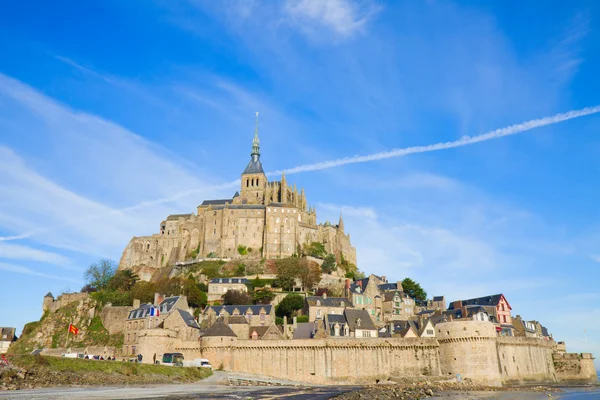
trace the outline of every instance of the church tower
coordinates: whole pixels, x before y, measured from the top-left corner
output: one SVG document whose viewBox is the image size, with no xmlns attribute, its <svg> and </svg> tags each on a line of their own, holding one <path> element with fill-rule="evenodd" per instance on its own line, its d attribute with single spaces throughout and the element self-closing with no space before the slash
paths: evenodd
<svg viewBox="0 0 600 400">
<path fill-rule="evenodd" d="M 260 159 L 260 153 L 258 131 L 258 112 L 256 112 L 256 123 L 253 142 L 252 144 L 251 159 L 241 176 L 241 192 L 240 196 L 242 204 L 263 204 L 265 196 L 265 189 L 267 185 L 267 179 L 264 173 Z"/>
</svg>

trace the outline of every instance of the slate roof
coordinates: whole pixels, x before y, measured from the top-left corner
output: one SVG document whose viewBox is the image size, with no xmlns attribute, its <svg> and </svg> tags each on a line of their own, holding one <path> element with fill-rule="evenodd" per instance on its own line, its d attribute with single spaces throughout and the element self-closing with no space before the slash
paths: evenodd
<svg viewBox="0 0 600 400">
<path fill-rule="evenodd" d="M 401 299 L 411 298 L 408 295 L 402 291 L 393 290 L 391 291 L 387 291 L 383 293 L 383 301 L 392 301 L 396 294 L 397 292 Z"/>
<path fill-rule="evenodd" d="M 178 309 L 179 310 L 176 310 L 182 318 L 186 324 L 188 326 L 193 328 L 200 329 L 200 327 L 195 319 L 189 312 Z"/>
<path fill-rule="evenodd" d="M 191 214 L 172 214 L 174 215 L 170 215 L 165 219 L 168 220 L 177 220 L 180 218 L 188 218 L 193 215 Z"/>
<path fill-rule="evenodd" d="M 43 297 L 46 298 L 54 298 L 53 294 L 50 292 L 49 292 Z"/>
<path fill-rule="evenodd" d="M 349 299 L 342 297 L 329 297 L 325 298 L 318 296 L 308 296 L 305 300 L 309 306 L 317 306 L 317 301 L 320 301 L 320 306 L 327 307 L 353 307 L 352 303 Z"/>
<path fill-rule="evenodd" d="M 149 315 L 150 311 L 154 306 L 151 304 L 143 304 L 138 308 L 130 311 L 128 316 L 127 319 L 130 320 L 135 319 L 144 318 L 148 315 Z"/>
<path fill-rule="evenodd" d="M 168 297 L 164 299 L 163 300 L 159 305 L 160 313 L 166 313 L 170 312 L 175 304 L 180 298 L 182 296 L 174 296 L 172 297 Z"/>
<path fill-rule="evenodd" d="M 246 317 L 243 315 L 234 315 L 228 317 L 228 324 L 244 324 L 248 325 L 248 321 Z"/>
<path fill-rule="evenodd" d="M 253 156 L 244 171 L 243 174 L 247 174 L 264 173 L 262 166 L 262 165 L 259 158 Z"/>
<path fill-rule="evenodd" d="M 217 337 L 221 336 L 230 337 L 237 337 L 231 328 L 220 319 L 219 319 L 201 335 L 204 337 Z"/>
<path fill-rule="evenodd" d="M 248 282 L 248 278 L 212 278 L 209 283 L 217 284 L 221 283 L 226 284 L 244 284 Z"/>
<path fill-rule="evenodd" d="M 270 305 L 236 305 L 214 306 L 210 306 L 205 309 L 205 314 L 212 309 L 218 316 L 223 309 L 227 314 L 232 315 L 235 309 L 239 309 L 238 310 L 241 316 L 245 315 L 248 309 L 250 309 L 253 315 L 259 315 L 261 309 L 264 309 L 266 314 L 270 314 L 273 306 L 269 304 Z"/>
<path fill-rule="evenodd" d="M 463 300 L 462 301 L 463 306 L 475 305 L 492 306 L 498 306 L 500 301 L 503 296 L 502 294 L 495 294 L 497 295 L 486 296 L 478 298 Z M 455 304 L 451 303 L 449 309 L 453 309 Z"/>
<path fill-rule="evenodd" d="M 356 329 L 369 330 L 377 330 L 377 329 L 366 310 L 345 309 L 344 315 L 351 331 L 355 331 Z M 360 325 L 358 325 L 358 321 L 360 318 Z"/>
<path fill-rule="evenodd" d="M 201 205 L 201 206 L 216 205 L 224 205 L 227 203 L 231 204 L 233 200 L 234 199 L 219 199 L 215 200 L 204 200 Z"/>
<path fill-rule="evenodd" d="M 316 330 L 315 324 L 311 322 L 307 322 L 309 323 L 298 323 L 295 330 L 294 329 L 293 339 L 309 339 L 313 337 L 314 333 Z"/>
<path fill-rule="evenodd" d="M 334 314 L 327 314 L 326 318 L 327 318 L 328 323 L 333 324 L 338 323 L 342 324 L 346 323 L 346 319 L 344 315 Z"/>
</svg>

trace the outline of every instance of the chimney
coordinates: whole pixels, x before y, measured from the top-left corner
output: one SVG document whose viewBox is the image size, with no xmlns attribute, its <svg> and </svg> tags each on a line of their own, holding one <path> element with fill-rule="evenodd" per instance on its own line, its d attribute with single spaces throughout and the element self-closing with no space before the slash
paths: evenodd
<svg viewBox="0 0 600 400">
<path fill-rule="evenodd" d="M 136 309 L 140 307 L 140 299 L 134 299 L 133 302 L 133 308 Z"/>
<path fill-rule="evenodd" d="M 395 323 L 391 322 L 389 324 L 389 330 L 391 335 L 393 336 L 394 334 L 394 324 Z"/>
<path fill-rule="evenodd" d="M 322 297 L 324 300 L 327 299 L 327 293 L 325 290 L 322 295 Z"/>
<path fill-rule="evenodd" d="M 345 286 L 344 291 L 345 297 L 350 298 L 350 287 L 351 281 L 348 277 L 345 281 Z"/>
<path fill-rule="evenodd" d="M 401 280 L 396 282 L 397 286 L 397 290 L 399 291 L 403 291 L 402 284 Z"/>
<path fill-rule="evenodd" d="M 154 296 L 154 305 L 158 305 L 163 301 L 165 296 L 164 295 L 159 293 L 155 293 Z"/>
<path fill-rule="evenodd" d="M 452 302 L 452 304 L 454 309 L 458 309 L 462 308 L 462 301 L 460 300 L 459 300 Z"/>
<path fill-rule="evenodd" d="M 297 328 L 297 318 L 295 315 L 293 318 L 293 327 L 295 331 Z"/>
<path fill-rule="evenodd" d="M 362 280 L 358 280 L 357 283 L 358 285 L 361 289 L 362 292 Z"/>
<path fill-rule="evenodd" d="M 383 282 L 386 283 L 387 283 L 387 281 L 386 276 L 381 276 Z"/>
</svg>

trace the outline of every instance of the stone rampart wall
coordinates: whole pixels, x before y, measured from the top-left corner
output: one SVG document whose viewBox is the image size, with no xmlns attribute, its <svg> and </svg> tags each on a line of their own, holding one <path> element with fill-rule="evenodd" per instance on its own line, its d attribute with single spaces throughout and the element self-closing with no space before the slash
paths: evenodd
<svg viewBox="0 0 600 400">
<path fill-rule="evenodd" d="M 61 295 L 57 299 L 53 300 L 50 298 L 45 298 L 43 305 L 43 311 L 55 312 L 60 308 L 64 307 L 72 303 L 81 301 L 81 300 L 89 298 L 89 293 L 66 293 Z"/>
<path fill-rule="evenodd" d="M 374 383 L 378 380 L 384 380 L 390 377 L 408 377 L 439 376 L 438 345 L 435 339 L 367 339 L 363 340 L 341 339 L 312 339 L 306 340 L 253 341 L 225 341 L 222 345 L 213 342 L 201 347 L 178 348 L 186 358 L 208 358 L 215 368 L 222 366 L 226 370 L 253 373 L 279 378 L 319 384 L 364 383 Z"/>
<path fill-rule="evenodd" d="M 133 309 L 133 307 L 125 306 L 106 306 L 102 309 L 101 316 L 102 322 L 104 326 L 108 331 L 110 335 L 121 333 L 123 333 L 129 312 Z"/>
<path fill-rule="evenodd" d="M 594 364 L 592 354 L 588 353 L 555 353 L 553 356 L 553 362 L 556 373 L 557 379 L 562 382 L 586 384 L 591 383 L 598 384 L 598 376 Z"/>
<path fill-rule="evenodd" d="M 538 338 L 516 337 L 498 337 L 496 341 L 497 345 L 499 365 L 503 384 L 522 384 L 531 382 L 542 383 L 556 383 L 556 377 L 552 359 L 552 355 L 554 348 L 554 342 Z"/>
</svg>

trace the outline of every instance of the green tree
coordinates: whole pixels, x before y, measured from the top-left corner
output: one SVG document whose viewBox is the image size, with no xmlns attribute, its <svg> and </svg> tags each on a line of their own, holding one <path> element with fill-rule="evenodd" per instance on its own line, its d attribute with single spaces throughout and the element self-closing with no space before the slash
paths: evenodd
<svg viewBox="0 0 600 400">
<path fill-rule="evenodd" d="M 84 274 L 84 279 L 86 283 L 97 290 L 101 290 L 106 288 L 110 280 L 115 274 L 116 270 L 116 266 L 114 261 L 106 259 L 100 259 L 99 261 L 92 264 L 87 269 Z"/>
<path fill-rule="evenodd" d="M 206 293 L 208 292 L 208 288 L 206 284 L 204 283 L 198 283 L 197 285 L 201 291 L 205 292 Z"/>
<path fill-rule="evenodd" d="M 276 286 L 281 288 L 286 291 L 291 291 L 295 284 L 295 279 L 298 275 L 298 273 L 300 266 L 299 259 L 297 258 L 290 257 L 285 259 L 276 260 L 276 273 L 277 277 L 274 283 Z"/>
<path fill-rule="evenodd" d="M 425 301 L 427 297 L 427 294 L 418 283 L 409 278 L 405 278 L 402 282 L 402 288 L 405 293 L 416 300 Z"/>
<path fill-rule="evenodd" d="M 133 299 L 139 299 L 142 304 L 149 303 L 154 301 L 154 295 L 157 290 L 156 285 L 151 282 L 142 281 L 138 281 L 133 287 L 131 291 Z"/>
<path fill-rule="evenodd" d="M 276 315 L 281 318 L 285 316 L 289 319 L 296 314 L 296 312 L 304 307 L 304 299 L 301 295 L 295 294 L 289 294 L 276 306 Z"/>
<path fill-rule="evenodd" d="M 328 254 L 325 258 L 323 264 L 321 265 L 321 269 L 323 273 L 330 274 L 334 271 L 337 270 L 337 266 L 335 256 L 332 254 Z"/>
<path fill-rule="evenodd" d="M 306 246 L 305 247 L 303 252 L 305 256 L 306 255 L 321 259 L 325 257 L 327 253 L 323 244 L 319 242 L 313 242 Z"/>
<path fill-rule="evenodd" d="M 200 290 L 200 289 L 194 280 L 186 279 L 183 285 L 181 294 L 186 295 L 188 303 L 191 307 L 196 308 L 202 307 L 206 306 L 208 302 L 206 293 Z"/>
<path fill-rule="evenodd" d="M 156 281 L 156 291 L 160 293 L 164 294 L 168 296 L 176 296 L 182 293 L 183 282 L 178 278 L 163 278 Z"/>
<path fill-rule="evenodd" d="M 300 279 L 305 290 L 313 288 L 321 279 L 321 269 L 317 263 L 313 261 L 310 261 L 306 258 L 302 258 L 299 263 L 298 275 L 297 275 Z"/>
<path fill-rule="evenodd" d="M 109 281 L 107 287 L 112 290 L 123 291 L 127 291 L 131 290 L 137 281 L 139 281 L 139 276 L 129 269 L 123 270 L 118 270 L 114 275 Z"/>
<path fill-rule="evenodd" d="M 233 290 L 228 290 L 222 297 L 223 305 L 248 305 L 253 304 L 253 300 L 251 296 L 247 293 L 243 291 Z"/>
<path fill-rule="evenodd" d="M 275 297 L 275 293 L 273 293 L 273 291 L 268 288 L 259 288 L 254 291 L 253 296 L 253 301 L 257 304 L 270 304 L 271 302 Z"/>
</svg>

